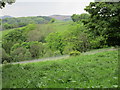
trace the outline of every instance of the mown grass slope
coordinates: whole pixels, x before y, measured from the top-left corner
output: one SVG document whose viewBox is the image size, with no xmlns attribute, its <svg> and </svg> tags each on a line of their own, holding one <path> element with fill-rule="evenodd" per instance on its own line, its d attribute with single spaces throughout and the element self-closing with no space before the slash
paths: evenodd
<svg viewBox="0 0 120 90">
<path fill-rule="evenodd" d="M 3 88 L 114 88 L 118 86 L 118 51 L 116 50 L 114 51 L 107 51 L 101 52 L 91 55 L 84 55 L 73 57 L 71 57 L 67 59 L 49 61 L 45 61 L 34 63 L 24 64 L 20 64 L 10 65 L 12 64 L 5 65 L 1 68 L 3 68 L 2 78 L 3 76 Z"/>
</svg>

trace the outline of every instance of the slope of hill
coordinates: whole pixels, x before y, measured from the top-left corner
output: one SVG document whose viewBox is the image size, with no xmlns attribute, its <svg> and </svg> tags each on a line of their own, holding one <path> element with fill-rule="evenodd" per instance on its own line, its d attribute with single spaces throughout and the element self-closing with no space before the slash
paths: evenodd
<svg viewBox="0 0 120 90">
<path fill-rule="evenodd" d="M 3 65 L 3 74 L 2 72 L 3 79 L 3 83 L 2 81 L 3 88 L 114 88 L 118 87 L 118 65 L 118 52 L 117 50 L 115 51 L 106 51 L 100 52 L 96 54 L 92 55 L 84 55 L 75 57 L 71 57 L 66 59 L 49 61 L 45 61 L 33 63 L 25 64 L 17 64 L 13 65 L 9 64 L 7 65 Z"/>
<path fill-rule="evenodd" d="M 60 23 L 55 23 L 49 24 L 51 23 L 47 24 L 38 24 L 37 27 L 41 33 L 41 31 L 45 33 L 52 31 L 50 32 L 61 32 L 69 29 L 70 28 L 71 28 L 70 24 L 71 26 L 71 22 L 58 22 Z M 16 27 L 15 29 L 9 29 L 1 31 L 0 32 L 1 37 L 0 38 L 0 42 L 4 36 L 11 31 L 16 30 Z M 25 27 L 27 27 L 25 26 L 23 27 L 21 27 L 17 28 L 17 29 L 21 29 Z"/>
<path fill-rule="evenodd" d="M 2 20 L 3 26 L 3 30 L 7 29 L 11 29 L 25 26 L 29 24 L 44 24 L 49 22 L 52 18 L 45 16 L 33 16 L 31 17 L 18 17 L 14 18 L 16 17 L 9 18 L 5 18 Z"/>
<path fill-rule="evenodd" d="M 56 20 L 67 21 L 71 21 L 71 19 L 72 21 L 71 16 L 67 15 L 52 15 L 48 17 L 55 18 Z"/>
<path fill-rule="evenodd" d="M 8 18 L 12 18 L 14 17 L 7 15 L 2 16 L 0 18 L 3 19 Z"/>
</svg>

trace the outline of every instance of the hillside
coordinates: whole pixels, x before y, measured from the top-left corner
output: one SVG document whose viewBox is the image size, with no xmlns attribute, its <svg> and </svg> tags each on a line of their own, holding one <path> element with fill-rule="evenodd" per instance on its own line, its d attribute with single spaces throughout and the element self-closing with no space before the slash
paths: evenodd
<svg viewBox="0 0 120 90">
<path fill-rule="evenodd" d="M 50 57 L 54 56 L 61 55 L 57 50 L 57 54 L 56 51 L 54 51 L 50 50 L 47 45 L 46 40 L 46 36 L 47 38 L 50 33 L 60 32 L 58 33 L 61 33 L 67 31 L 70 29 L 70 31 L 72 27 L 77 27 L 74 25 L 70 25 L 73 23 L 71 22 L 56 22 L 56 23 L 40 24 L 30 24 L 26 26 L 18 28 L 5 30 L 4 31 L 0 31 L 0 42 L 1 40 L 2 42 L 2 48 L 0 48 L 1 49 L 2 49 L 4 54 L 1 55 L 3 55 L 2 58 L 2 62 L 6 61 L 9 62 L 17 62 L 22 60 L 23 61 L 27 60 L 31 60 L 39 58 L 43 58 Z M 15 60 L 16 55 L 19 56 L 18 54 L 22 52 L 25 52 L 23 51 L 27 49 L 29 49 L 29 50 L 26 50 L 28 51 L 28 55 L 30 55 L 30 56 L 26 56 L 23 58 L 16 58 Z M 19 53 L 17 50 L 17 49 L 11 49 L 15 47 L 16 48 L 19 48 L 19 46 L 16 47 L 17 46 L 14 46 L 20 44 L 20 48 L 22 44 L 24 46 L 25 46 L 22 51 L 21 49 Z M 37 42 L 39 44 L 38 46 L 34 46 L 32 50 L 32 46 L 29 44 L 32 43 L 30 44 L 35 43 Z M 37 57 L 32 56 L 35 52 L 36 53 L 36 47 L 38 51 L 38 52 L 42 52 L 40 53 L 35 54 L 35 55 L 39 54 L 38 55 Z M 26 46 L 23 44 L 29 45 L 31 46 L 27 46 L 30 48 L 26 48 Z M 21 43 L 21 39 L 22 41 L 23 39 L 25 40 Z M 28 59 L 24 58 L 27 57 Z M 30 53 L 29 51 L 30 51 L 32 52 Z M 42 46 L 42 51 L 41 49 Z M 15 52 L 13 51 L 15 50 Z M 9 41 L 11 42 L 8 42 Z M 14 41 L 16 42 L 13 42 Z M 1 45 L 1 42 L 0 43 Z M 30 49 L 31 48 L 31 51 Z M 29 58 L 30 57 L 32 58 Z"/>
<path fill-rule="evenodd" d="M 3 65 L 3 74 L 2 72 L 3 80 L 3 88 L 116 88 L 118 85 L 118 79 L 117 75 L 118 71 L 117 67 L 118 57 L 118 52 L 117 50 L 115 51 L 105 51 L 90 55 L 84 55 L 73 57 L 72 57 L 65 59 L 49 61 L 45 61 L 33 63 L 25 64 L 17 64 L 13 65 L 9 64 L 7 65 Z"/>
<path fill-rule="evenodd" d="M 67 21 L 71 21 L 71 19 L 72 21 L 71 16 L 67 15 L 52 15 L 48 17 L 55 18 L 56 20 Z"/>
<path fill-rule="evenodd" d="M 48 32 L 50 31 L 50 32 L 61 32 L 67 30 L 73 26 L 70 26 L 72 24 L 72 22 L 57 22 L 57 23 L 52 23 L 52 24 L 51 23 L 48 23 L 48 24 L 38 24 L 36 25 L 37 27 L 36 28 L 39 29 L 39 31 L 42 31 L 43 30 L 43 32 L 47 33 Z M 7 29 L 7 30 L 0 31 L 0 42 L 5 35 L 14 30 L 17 30 L 17 29 L 23 29 L 28 26 L 20 27 L 19 28 L 15 28 L 15 29 Z M 29 26 L 29 25 L 28 25 Z"/>
<path fill-rule="evenodd" d="M 23 27 L 29 24 L 44 24 L 50 22 L 50 21 L 52 18 L 46 16 L 31 16 L 31 17 L 11 17 L 11 18 L 4 18 L 2 19 L 3 30 L 6 30 L 7 29 L 19 28 L 19 27 Z M 8 17 L 8 16 L 3 16 L 3 17 Z M 9 17 L 10 17 L 10 16 Z"/>
<path fill-rule="evenodd" d="M 7 15 L 2 16 L 0 18 L 3 19 L 8 18 L 12 18 L 14 17 Z"/>
</svg>

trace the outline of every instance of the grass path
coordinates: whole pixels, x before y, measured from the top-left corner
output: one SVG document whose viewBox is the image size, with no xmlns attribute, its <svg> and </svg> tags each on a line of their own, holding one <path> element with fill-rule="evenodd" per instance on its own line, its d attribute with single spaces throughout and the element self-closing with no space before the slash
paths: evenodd
<svg viewBox="0 0 120 90">
<path fill-rule="evenodd" d="M 109 51 L 113 51 L 118 49 L 111 47 L 113 48 L 109 48 L 101 49 L 93 50 L 83 53 L 83 55 L 90 55 L 95 54 L 100 52 Z"/>
<path fill-rule="evenodd" d="M 62 56 L 52 57 L 40 59 L 31 60 L 27 61 L 15 62 L 11 64 L 17 64 L 30 63 L 43 61 L 50 60 L 54 60 L 65 59 L 71 57 L 68 55 L 64 55 Z M 89 51 L 81 54 L 84 55 L 90 55 L 95 54 L 100 52 L 109 51 L 113 51 L 117 49 L 114 48 L 108 48 L 104 49 L 100 49 Z"/>
<path fill-rule="evenodd" d="M 12 63 L 13 64 L 17 64 L 30 63 L 43 61 L 50 60 L 56 60 L 61 59 L 65 59 L 69 57 L 69 55 L 64 55 L 62 56 L 52 57 L 40 59 L 31 60 L 27 61 L 24 61 Z"/>
</svg>

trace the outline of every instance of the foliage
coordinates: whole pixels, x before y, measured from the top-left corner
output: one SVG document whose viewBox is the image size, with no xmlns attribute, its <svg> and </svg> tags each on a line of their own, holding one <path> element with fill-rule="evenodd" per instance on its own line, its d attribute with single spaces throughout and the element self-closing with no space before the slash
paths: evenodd
<svg viewBox="0 0 120 90">
<path fill-rule="evenodd" d="M 62 55 L 63 55 L 64 45 L 65 47 L 61 33 L 56 32 L 54 33 L 50 33 L 46 39 L 48 46 L 51 50 L 56 51 L 54 50 L 59 50 Z"/>
<path fill-rule="evenodd" d="M 63 53 L 66 54 L 68 54 L 73 51 L 73 45 L 70 44 L 72 43 L 67 43 L 67 44 L 64 48 L 64 49 Z"/>
<path fill-rule="evenodd" d="M 107 44 L 107 45 L 111 46 L 112 45 L 120 45 L 120 43 L 118 42 L 120 39 L 120 23 L 119 25 L 120 21 L 119 22 L 120 13 L 119 15 L 120 9 L 120 3 L 114 2 L 92 2 L 88 5 L 90 6 L 88 6 L 84 9 L 91 15 L 89 19 L 85 21 L 83 21 L 84 23 L 88 28 L 88 33 L 90 33 L 90 34 L 92 38 L 92 39 L 96 38 L 100 36 L 104 37 L 103 41 L 101 42 L 107 42 L 105 43 L 101 43 L 102 46 Z"/>
<path fill-rule="evenodd" d="M 10 4 L 15 3 L 16 0 L 1 0 L 0 3 L 0 8 L 3 9 L 1 8 L 5 7 L 6 3 Z"/>
<path fill-rule="evenodd" d="M 21 47 L 20 47 L 16 49 L 12 51 L 11 50 L 11 55 L 13 59 L 14 62 L 19 62 L 20 61 L 33 59 L 32 58 L 31 54 L 28 49 Z"/>
<path fill-rule="evenodd" d="M 36 16 L 38 17 L 32 16 L 34 17 L 23 17 L 13 18 L 15 17 L 9 18 L 5 18 L 2 20 L 3 26 L 4 31 L 5 29 L 9 29 L 21 27 L 27 26 L 29 24 L 40 24 L 49 23 L 47 22 L 51 21 L 52 18 L 45 16 L 47 17 L 43 16 Z"/>
<path fill-rule="evenodd" d="M 70 51 L 70 56 L 76 56 L 82 54 L 78 51 L 72 51 L 71 53 Z"/>
<path fill-rule="evenodd" d="M 60 53 L 66 54 L 64 53 L 65 49 L 64 51 L 64 46 L 61 46 L 61 50 L 59 46 L 60 45 L 59 42 L 55 42 L 58 43 L 58 48 L 54 49 L 56 48 L 49 48 L 48 42 L 45 41 L 45 38 L 52 32 L 58 31 L 59 33 L 60 42 L 63 43 L 63 42 L 65 43 L 66 42 L 62 39 L 61 38 L 65 35 L 62 32 L 67 30 L 68 26 L 69 28 L 74 27 L 76 26 L 72 26 L 71 23 L 67 22 L 60 22 L 62 23 L 46 24 L 42 24 L 38 25 L 30 24 L 24 27 L 19 28 L 15 29 L 8 30 L 2 31 L 0 33 L 3 33 L 3 36 L 2 40 L 3 38 L 2 46 L 7 54 L 11 56 L 13 51 L 15 52 L 19 51 L 18 48 L 24 48 L 28 50 L 29 50 L 30 53 L 32 57 L 31 59 L 46 57 L 58 56 L 62 54 Z M 24 55 L 22 54 L 17 55 L 19 56 L 15 55 L 17 56 L 12 56 L 13 58 L 17 58 L 24 57 Z M 65 53 L 68 54 L 69 54 L 69 52 Z M 19 60 L 18 60 L 19 62 L 22 58 Z M 24 60 L 26 59 L 24 58 L 23 58 Z M 17 59 L 13 60 L 16 61 L 16 60 Z M 60 26 L 62 27 L 57 27 Z M 30 57 L 25 57 L 28 58 Z M 57 37 L 57 34 L 56 35 Z"/>
<path fill-rule="evenodd" d="M 74 22 L 78 22 L 84 20 L 85 19 L 89 19 L 90 15 L 86 13 L 83 13 L 79 15 L 77 14 L 73 14 L 71 17 Z"/>
<path fill-rule="evenodd" d="M 50 23 L 54 23 L 55 21 L 55 19 L 53 17 L 50 21 Z"/>
<path fill-rule="evenodd" d="M 87 33 L 83 33 L 87 30 L 86 29 L 83 25 L 76 24 L 78 25 L 74 25 L 76 26 L 70 29 L 72 30 L 65 32 L 64 33 L 64 41 L 66 42 L 66 46 L 70 47 L 72 47 L 68 49 L 72 50 L 76 50 L 82 52 L 83 52 L 87 51 L 90 47 L 89 38 Z"/>
<path fill-rule="evenodd" d="M 10 29 L 14 28 L 14 26 L 10 24 L 6 23 L 3 25 L 3 29 Z"/>
<path fill-rule="evenodd" d="M 5 35 L 4 39 L 9 41 L 13 41 L 11 42 L 22 40 L 20 41 L 25 41 L 26 39 L 23 33 L 23 30 L 21 30 L 17 29 L 17 30 L 10 32 L 6 35 Z"/>
<path fill-rule="evenodd" d="M 2 60 L 2 64 L 5 60 L 5 62 L 11 62 L 12 61 L 12 57 L 8 54 L 6 52 L 3 48 L 1 49 L 2 53 L 1 51 L 2 57 L 1 55 Z"/>
<path fill-rule="evenodd" d="M 45 49 L 45 53 L 43 57 L 50 57 L 54 56 L 54 54 L 52 50 L 50 49 Z"/>
<path fill-rule="evenodd" d="M 43 43 L 37 43 L 39 44 L 34 44 L 30 45 L 30 52 L 33 58 L 38 58 L 43 56 L 44 48 L 42 44 Z"/>
<path fill-rule="evenodd" d="M 11 48 L 14 44 L 18 43 L 21 43 L 26 41 L 27 40 L 26 36 L 27 32 L 35 28 L 35 26 L 31 24 L 27 26 L 26 27 L 13 30 L 4 35 L 5 36 L 1 39 L 3 39 L 2 42 L 2 46 L 6 52 L 7 53 L 11 54 L 10 53 Z"/>
<path fill-rule="evenodd" d="M 102 52 L 92 55 L 84 55 L 73 57 L 67 58 L 69 59 L 46 61 L 34 63 L 22 64 L 16 64 L 8 67 L 2 66 L 2 74 L 3 84 L 2 82 L 3 88 L 102 88 L 117 88 L 118 86 L 118 52 L 117 50 L 115 51 L 106 51 Z"/>
<path fill-rule="evenodd" d="M 41 42 L 33 41 L 31 42 L 24 42 L 20 44 L 21 43 L 18 43 L 14 44 L 12 48 L 10 49 L 13 51 L 17 49 L 18 48 L 23 48 L 28 49 L 30 53 L 32 58 L 37 58 L 42 57 L 44 52 L 44 48 Z M 27 53 L 28 55 L 29 57 L 29 53 Z M 28 57 L 26 56 L 26 58 L 30 58 Z"/>
<path fill-rule="evenodd" d="M 45 43 L 45 40 L 46 36 L 52 32 L 54 32 L 53 25 L 52 27 L 50 23 L 50 25 L 48 24 L 39 24 L 41 25 L 36 25 L 36 29 L 34 30 L 29 31 L 27 34 L 27 41 L 37 41 Z"/>
<path fill-rule="evenodd" d="M 99 36 L 94 39 L 91 39 L 90 42 L 91 48 L 98 49 L 96 48 L 101 48 L 107 45 L 104 44 L 106 44 L 106 40 L 103 36 Z"/>
<path fill-rule="evenodd" d="M 59 52 L 63 55 L 64 54 L 69 54 L 70 52 L 68 51 L 78 50 L 76 51 L 84 52 L 88 50 L 90 46 L 89 43 L 88 35 L 85 33 L 83 32 L 87 29 L 83 26 L 78 24 L 76 25 L 75 23 L 75 26 L 74 26 L 68 30 L 63 32 L 59 32 L 51 33 L 47 36 L 46 41 L 49 48 L 54 51 L 58 51 L 56 50 L 61 51 Z"/>
</svg>

